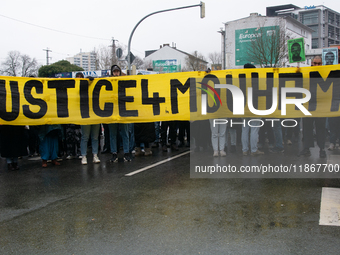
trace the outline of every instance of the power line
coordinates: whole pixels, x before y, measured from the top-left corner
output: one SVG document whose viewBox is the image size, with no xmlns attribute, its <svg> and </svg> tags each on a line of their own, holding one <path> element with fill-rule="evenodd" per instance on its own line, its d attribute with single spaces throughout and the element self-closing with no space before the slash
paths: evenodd
<svg viewBox="0 0 340 255">
<path fill-rule="evenodd" d="M 103 38 L 92 37 L 90 36 L 80 35 L 72 33 L 62 31 L 38 25 L 27 22 L 13 18 L 0 14 L 0 16 L 8 19 L 12 20 L 29 25 L 44 29 L 60 33 L 76 36 L 81 37 L 94 39 L 101 40 L 109 40 L 111 39 Z"/>
</svg>

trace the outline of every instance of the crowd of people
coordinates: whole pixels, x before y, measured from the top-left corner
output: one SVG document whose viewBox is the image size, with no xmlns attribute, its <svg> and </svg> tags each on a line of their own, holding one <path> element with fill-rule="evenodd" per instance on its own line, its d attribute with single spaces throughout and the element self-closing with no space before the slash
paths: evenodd
<svg viewBox="0 0 340 255">
<path fill-rule="evenodd" d="M 81 164 L 85 165 L 88 164 L 88 154 L 91 148 L 92 154 L 92 162 L 96 164 L 100 163 L 99 153 L 112 153 L 111 162 L 118 162 L 119 149 L 122 148 L 123 152 L 122 162 L 126 162 L 131 161 L 133 156 L 152 156 L 151 145 L 160 146 L 163 151 L 168 151 L 168 143 L 170 143 L 171 150 L 178 150 L 178 144 L 176 142 L 178 129 L 180 134 L 178 138 L 182 142 L 179 146 L 183 146 L 185 142 L 184 136 L 190 137 L 190 126 L 189 121 L 163 121 L 165 122 L 135 123 L 116 123 L 87 125 L 65 124 L 61 125 L 57 124 L 53 125 L 25 126 L 0 125 L 0 156 L 6 159 L 8 170 L 19 170 L 18 159 L 25 156 L 31 157 L 36 156 L 41 156 L 42 167 L 46 168 L 49 162 L 53 165 L 59 166 L 62 159 L 81 159 Z M 123 75 L 120 66 L 114 65 L 111 68 L 111 74 L 115 77 Z M 80 72 L 76 74 L 76 78 L 84 78 L 84 74 Z M 190 147 L 190 139 L 186 145 Z"/>
<path fill-rule="evenodd" d="M 245 124 L 233 126 L 226 124 L 213 125 L 213 120 L 190 121 L 168 121 L 144 123 L 119 123 L 84 125 L 69 124 L 59 125 L 21 126 L 0 125 L 0 149 L 1 157 L 6 158 L 8 170 L 19 170 L 18 158 L 25 156 L 40 156 L 42 161 L 42 167 L 47 168 L 49 161 L 53 165 L 59 166 L 62 159 L 81 159 L 81 164 L 88 164 L 87 156 L 90 148 L 92 152 L 92 162 L 96 164 L 100 163 L 99 153 L 112 153 L 110 161 L 114 163 L 119 161 L 118 156 L 121 148 L 124 154 L 120 161 L 127 162 L 131 161 L 133 157 L 146 156 L 152 156 L 152 148 L 166 152 L 170 149 L 177 152 L 183 146 L 190 147 L 190 141 L 194 144 L 193 148 L 197 151 L 204 149 L 213 149 L 213 157 L 226 156 L 228 151 L 232 153 L 237 153 L 237 143 L 241 144 L 243 156 L 252 155 L 250 156 L 264 155 L 262 149 L 267 141 L 270 153 L 284 153 L 284 142 L 288 145 L 299 142 L 302 136 L 303 149 L 298 156 L 311 156 L 310 148 L 314 146 L 314 137 L 320 150 L 319 155 L 322 159 L 326 157 L 325 146 L 326 139 L 328 133 L 330 145 L 327 150 L 334 150 L 340 138 L 340 117 L 330 118 L 305 118 L 292 120 L 298 125 L 294 127 L 282 128 L 279 121 L 275 121 L 273 127 L 269 121 L 262 126 L 255 123 L 251 126 L 247 125 L 248 119 L 231 119 L 236 122 Z M 119 66 L 113 65 L 111 69 L 112 76 L 119 76 L 124 75 Z M 311 64 L 317 66 L 322 64 L 320 57 L 316 57 Z M 85 78 L 80 71 L 75 78 Z M 256 68 L 250 64 L 246 64 L 243 68 Z M 252 118 L 252 122 L 257 121 Z"/>
<path fill-rule="evenodd" d="M 200 150 L 203 148 L 209 148 L 211 142 L 213 152 L 213 157 L 226 156 L 230 137 L 230 148 L 228 152 L 235 153 L 236 141 L 241 142 L 243 156 L 252 155 L 252 156 L 263 155 L 262 149 L 267 141 L 270 153 L 284 153 L 284 144 L 293 145 L 293 134 L 294 136 L 294 142 L 298 144 L 300 137 L 303 147 L 297 156 L 311 156 L 310 148 L 314 147 L 315 139 L 319 150 L 319 155 L 321 159 L 326 157 L 325 145 L 327 136 L 329 137 L 330 146 L 327 149 L 333 151 L 340 139 L 340 117 L 329 117 L 331 118 L 321 117 L 317 118 L 309 117 L 307 118 L 293 119 L 286 122 L 286 128 L 282 127 L 280 121 L 265 122 L 260 119 L 251 119 L 252 125 L 248 124 L 249 119 L 245 118 L 241 119 L 229 119 L 214 126 L 214 119 L 200 121 L 192 126 L 193 137 L 196 137 L 196 150 Z M 312 61 L 312 66 L 322 66 L 322 60 L 320 56 L 316 56 Z M 211 141 L 207 140 L 207 138 L 199 135 L 206 134 L 211 131 Z M 246 63 L 243 68 L 255 68 L 254 64 Z M 229 125 L 233 122 L 239 125 Z"/>
</svg>

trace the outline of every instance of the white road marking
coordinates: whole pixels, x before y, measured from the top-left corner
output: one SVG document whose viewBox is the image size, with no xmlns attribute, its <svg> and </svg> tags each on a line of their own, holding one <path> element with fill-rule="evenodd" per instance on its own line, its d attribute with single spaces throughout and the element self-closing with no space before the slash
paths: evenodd
<svg viewBox="0 0 340 255">
<path fill-rule="evenodd" d="M 323 187 L 322 190 L 321 200 L 319 225 L 338 226 L 340 226 L 340 188 L 329 188 Z"/>
<path fill-rule="evenodd" d="M 189 151 L 191 150 L 187 151 L 178 155 L 174 156 L 158 162 L 148 166 L 135 171 L 127 174 L 124 176 L 132 176 L 139 173 L 147 170 L 154 167 L 168 162 L 172 160 L 185 155 L 191 152 Z"/>
</svg>

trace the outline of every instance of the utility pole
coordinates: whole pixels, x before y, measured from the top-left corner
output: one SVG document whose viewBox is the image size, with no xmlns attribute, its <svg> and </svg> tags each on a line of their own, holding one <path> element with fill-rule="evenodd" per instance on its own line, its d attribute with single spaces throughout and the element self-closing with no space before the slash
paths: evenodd
<svg viewBox="0 0 340 255">
<path fill-rule="evenodd" d="M 224 28 L 220 28 L 220 31 L 216 31 L 221 34 L 221 40 L 222 48 L 221 46 L 222 61 L 222 65 L 221 69 L 224 70 L 226 69 L 226 45 L 225 30 L 222 29 Z"/>
<path fill-rule="evenodd" d="M 48 49 L 48 46 L 47 49 L 44 49 L 42 50 L 46 51 L 46 65 L 49 65 L 49 58 L 52 58 L 50 57 L 49 56 L 49 52 L 50 52 L 52 51 Z"/>
<path fill-rule="evenodd" d="M 111 62 L 111 66 L 115 64 L 119 64 L 117 62 L 116 52 L 116 48 L 115 41 L 119 41 L 118 40 L 114 40 L 114 38 L 112 38 L 112 45 L 108 46 L 111 47 L 112 47 L 112 53 Z"/>
</svg>

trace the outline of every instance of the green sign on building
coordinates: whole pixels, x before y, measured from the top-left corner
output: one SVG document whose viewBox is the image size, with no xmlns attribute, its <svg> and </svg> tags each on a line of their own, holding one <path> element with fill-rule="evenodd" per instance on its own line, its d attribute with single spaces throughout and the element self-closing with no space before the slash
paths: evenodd
<svg viewBox="0 0 340 255">
<path fill-rule="evenodd" d="M 159 60 L 153 61 L 153 70 L 159 72 L 164 73 L 168 73 L 179 72 L 181 71 L 181 67 L 180 63 L 178 66 L 176 59 L 170 59 L 168 60 Z"/>
<path fill-rule="evenodd" d="M 268 40 L 272 40 L 273 35 L 274 35 L 279 32 L 279 26 L 267 26 L 269 27 L 265 27 L 251 28 L 245 29 L 235 30 L 235 65 L 238 66 L 242 66 L 247 63 L 251 63 L 255 65 L 260 64 L 255 62 L 250 61 L 248 53 L 250 47 L 252 47 L 252 42 L 256 40 L 259 37 L 264 37 L 264 36 L 268 37 Z"/>
</svg>

